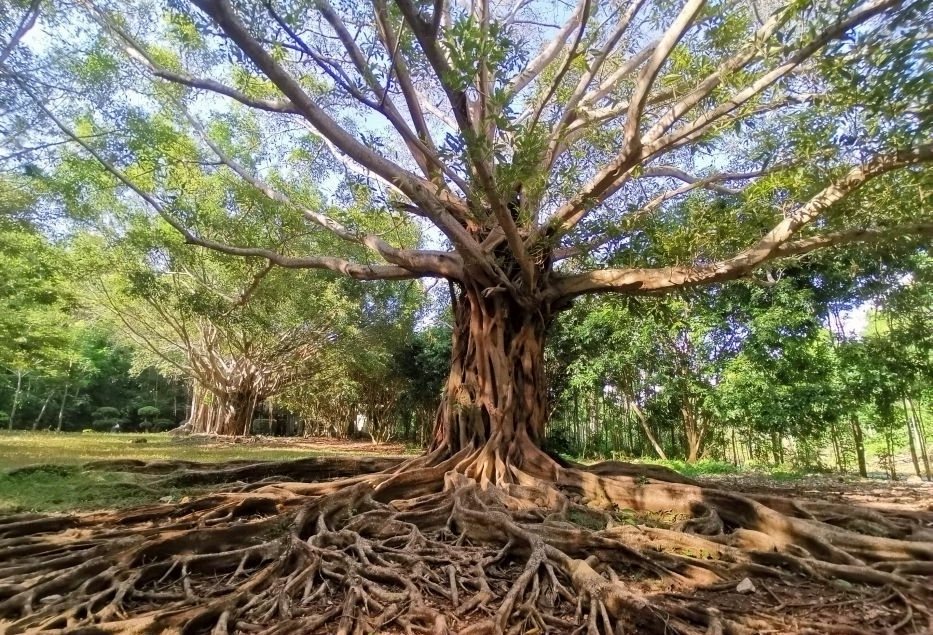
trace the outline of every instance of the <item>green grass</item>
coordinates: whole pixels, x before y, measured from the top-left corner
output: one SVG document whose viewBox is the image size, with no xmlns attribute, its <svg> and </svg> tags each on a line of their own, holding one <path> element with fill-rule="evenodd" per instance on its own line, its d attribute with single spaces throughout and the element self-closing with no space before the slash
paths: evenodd
<svg viewBox="0 0 933 635">
<path fill-rule="evenodd" d="M 151 503 L 177 501 L 196 490 L 187 489 L 165 488 L 156 489 L 146 484 L 147 477 L 126 473 L 99 471 L 86 471 L 74 466 L 39 466 L 34 469 L 21 470 L 14 473 L 0 473 L 0 514 L 10 514 L 28 512 L 56 512 L 110 509 Z"/>
<path fill-rule="evenodd" d="M 335 449 L 316 449 L 307 445 L 285 446 L 266 446 L 256 443 L 196 443 L 191 440 L 175 441 L 167 434 L 51 433 L 14 432 L 0 432 L 0 514 L 108 509 L 156 502 L 167 497 L 176 501 L 195 490 L 153 488 L 153 476 L 119 472 L 81 469 L 81 465 L 91 461 L 120 459 L 157 460 L 184 460 L 210 463 L 237 460 L 252 460 L 259 461 L 296 459 L 316 455 L 346 453 Z M 356 448 L 351 451 L 356 457 L 371 454 Z M 134 439 L 146 438 L 146 443 L 133 443 Z"/>
<path fill-rule="evenodd" d="M 107 433 L 25 433 L 16 431 L 0 433 L 0 470 L 39 464 L 54 464 L 58 465 L 79 464 L 97 460 L 128 459 L 151 460 L 185 460 L 209 462 L 219 462 L 239 459 L 272 460 L 294 459 L 333 452 L 311 450 L 307 446 L 293 447 L 265 447 L 253 443 L 235 444 L 198 444 L 173 442 L 173 438 L 166 433 L 157 434 Z M 133 443 L 134 439 L 146 438 L 146 443 Z"/>
<path fill-rule="evenodd" d="M 661 465 L 669 468 L 689 477 L 697 477 L 709 475 L 736 474 L 746 471 L 732 463 L 714 460 L 702 459 L 691 463 L 681 460 L 657 460 L 636 460 L 632 462 L 639 463 Z"/>
</svg>

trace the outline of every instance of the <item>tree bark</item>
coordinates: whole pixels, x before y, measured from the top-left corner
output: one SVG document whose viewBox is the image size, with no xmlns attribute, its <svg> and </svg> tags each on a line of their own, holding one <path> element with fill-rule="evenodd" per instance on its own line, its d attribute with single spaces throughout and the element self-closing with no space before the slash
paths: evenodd
<svg viewBox="0 0 933 635">
<path fill-rule="evenodd" d="M 902 395 L 902 402 L 904 409 L 910 453 L 911 459 L 917 476 L 922 479 L 923 475 L 921 471 L 914 435 L 914 428 L 911 413 L 908 407 L 906 397 Z"/>
<path fill-rule="evenodd" d="M 545 311 L 531 311 L 521 306 L 507 293 L 487 292 L 465 284 L 454 306 L 455 319 L 450 372 L 436 417 L 430 451 L 440 450 L 452 455 L 464 449 L 482 449 L 494 461 L 486 462 L 495 472 L 506 465 L 521 466 L 525 459 L 536 454 L 544 436 L 547 399 L 544 360 L 544 339 L 551 318 Z"/>
<path fill-rule="evenodd" d="M 194 391 L 192 416 L 189 420 L 192 433 L 215 434 L 229 436 L 249 435 L 256 406 L 260 400 L 252 391 L 244 390 L 228 393 L 220 393 L 196 386 Z"/>
<path fill-rule="evenodd" d="M 32 429 L 34 431 L 36 431 L 44 415 L 48 405 L 55 391 L 51 391 L 47 396 L 43 403 L 39 413 L 33 422 Z"/>
<path fill-rule="evenodd" d="M 18 408 L 20 396 L 22 391 L 21 388 L 23 372 L 18 370 L 15 371 L 17 380 L 14 392 L 12 404 L 8 422 L 8 429 L 13 430 L 15 416 Z"/>
<path fill-rule="evenodd" d="M 850 418 L 850 425 L 852 432 L 854 441 L 859 473 L 860 477 L 867 478 L 867 470 L 866 459 L 863 435 L 861 427 L 857 417 L 853 414 Z"/>
</svg>

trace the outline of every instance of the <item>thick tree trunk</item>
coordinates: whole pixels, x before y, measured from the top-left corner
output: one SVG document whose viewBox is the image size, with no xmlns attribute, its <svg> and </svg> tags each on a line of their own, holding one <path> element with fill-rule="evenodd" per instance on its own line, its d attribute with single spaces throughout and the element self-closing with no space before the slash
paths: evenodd
<svg viewBox="0 0 933 635">
<path fill-rule="evenodd" d="M 237 436 L 249 434 L 256 406 L 259 400 L 256 395 L 246 391 L 219 394 L 196 386 L 193 401 L 193 412 L 189 421 L 192 433 L 215 434 L 229 436 Z"/>
<path fill-rule="evenodd" d="M 686 447 L 686 458 L 687 462 L 695 462 L 700 458 L 704 438 L 704 426 L 699 423 L 695 407 L 688 398 L 685 402 L 681 410 L 683 418 Z"/>
<path fill-rule="evenodd" d="M 460 293 L 454 306 L 455 322 L 453 336 L 450 373 L 435 421 L 430 450 L 454 454 L 465 449 L 482 449 L 492 461 L 482 462 L 497 473 L 506 465 L 520 466 L 527 458 L 536 456 L 544 435 L 547 397 L 544 363 L 544 337 L 551 318 L 542 311 L 530 311 L 520 306 L 506 293 L 497 292 L 487 293 L 469 286 Z"/>
</svg>

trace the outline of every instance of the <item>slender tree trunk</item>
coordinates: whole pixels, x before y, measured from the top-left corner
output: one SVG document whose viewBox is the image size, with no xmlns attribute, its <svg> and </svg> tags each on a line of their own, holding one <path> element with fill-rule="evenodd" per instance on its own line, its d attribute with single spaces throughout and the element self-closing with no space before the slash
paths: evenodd
<svg viewBox="0 0 933 635">
<path fill-rule="evenodd" d="M 830 420 L 831 443 L 834 453 L 834 455 L 837 471 L 842 472 L 846 471 L 843 462 L 842 457 L 835 421 Z"/>
<path fill-rule="evenodd" d="M 66 382 L 64 386 L 62 397 L 58 413 L 56 430 L 60 432 L 62 428 L 63 420 L 63 416 L 67 400 L 69 390 L 70 386 L 70 382 Z"/>
<path fill-rule="evenodd" d="M 924 464 L 924 468 L 927 480 L 933 480 L 933 472 L 931 472 L 931 465 L 929 455 L 927 450 L 925 430 L 920 412 L 912 399 L 907 400 L 913 417 L 913 421 L 917 432 L 917 436 L 919 444 L 919 450 Z"/>
<path fill-rule="evenodd" d="M 666 460 L 667 458 L 662 446 L 661 446 L 647 422 L 646 416 L 638 404 L 633 401 L 630 401 L 631 410 L 635 415 L 647 439 L 661 459 Z"/>
<path fill-rule="evenodd" d="M 885 437 L 888 459 L 888 469 L 889 475 L 892 481 L 896 481 L 897 477 L 895 461 L 895 451 L 892 430 L 892 426 L 886 426 Z"/>
<path fill-rule="evenodd" d="M 733 425 L 731 428 L 731 440 L 733 459 L 733 464 L 738 465 L 737 445 L 736 444 L 735 428 Z"/>
<path fill-rule="evenodd" d="M 859 475 L 864 478 L 867 478 L 867 468 L 864 442 L 862 430 L 859 422 L 857 416 L 853 414 L 850 417 L 850 426 L 852 433 L 855 446 L 856 456 L 858 465 Z"/>
<path fill-rule="evenodd" d="M 914 428 L 912 414 L 907 404 L 906 396 L 902 396 L 902 400 L 905 416 L 910 455 L 917 476 L 922 479 L 923 477 L 920 467 L 914 435 Z"/>
<path fill-rule="evenodd" d="M 43 403 L 40 411 L 34 421 L 32 426 L 32 430 L 36 431 L 43 417 L 49 403 L 55 391 L 50 391 Z"/>
<path fill-rule="evenodd" d="M 16 383 L 8 423 L 8 430 L 13 430 L 14 422 L 17 411 L 22 390 L 22 378 L 24 373 L 19 370 L 15 371 L 16 377 Z"/>
<path fill-rule="evenodd" d="M 772 448 L 772 452 L 774 460 L 777 465 L 780 465 L 784 463 L 783 445 L 781 437 L 777 431 L 772 431 L 771 434 Z"/>
<path fill-rule="evenodd" d="M 543 455 L 538 449 L 543 439 L 547 408 L 547 397 L 544 358 L 544 337 L 551 318 L 540 311 L 530 311 L 520 306 L 506 293 L 485 294 L 480 290 L 467 285 L 458 297 L 454 309 L 455 316 L 450 373 L 436 418 L 430 450 L 453 454 L 466 449 L 481 450 L 480 470 L 485 477 L 500 476 L 507 465 L 520 466 L 527 461 Z"/>
</svg>

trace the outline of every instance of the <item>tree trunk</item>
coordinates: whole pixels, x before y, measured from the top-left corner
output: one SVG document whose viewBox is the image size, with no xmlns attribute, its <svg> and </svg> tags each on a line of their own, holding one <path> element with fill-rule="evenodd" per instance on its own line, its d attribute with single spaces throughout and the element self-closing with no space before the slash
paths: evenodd
<svg viewBox="0 0 933 635">
<path fill-rule="evenodd" d="M 830 420 L 830 425 L 831 443 L 834 453 L 836 467 L 839 472 L 845 472 L 846 467 L 843 454 L 841 450 L 836 427 L 834 420 Z"/>
<path fill-rule="evenodd" d="M 17 370 L 16 372 L 16 386 L 14 392 L 12 404 L 8 422 L 8 429 L 12 430 L 14 425 L 14 421 L 18 406 L 21 393 L 21 387 L 22 379 L 24 372 Z"/>
<path fill-rule="evenodd" d="M 784 463 L 783 446 L 782 439 L 777 431 L 771 431 L 772 451 L 773 458 L 776 465 L 781 465 Z"/>
<path fill-rule="evenodd" d="M 63 417 L 69 391 L 70 383 L 66 382 L 64 386 L 63 393 L 58 414 L 56 431 L 60 432 L 62 428 L 63 421 Z"/>
<path fill-rule="evenodd" d="M 850 425 L 853 436 L 859 472 L 859 475 L 864 478 L 868 478 L 864 442 L 862 430 L 859 422 L 857 416 L 853 415 L 850 418 Z"/>
<path fill-rule="evenodd" d="M 189 421 L 192 433 L 215 434 L 229 436 L 237 436 L 249 434 L 256 406 L 259 400 L 254 393 L 243 390 L 231 393 L 220 393 L 209 391 L 202 387 L 195 387 L 195 394 L 193 400 L 193 412 Z"/>
<path fill-rule="evenodd" d="M 36 431 L 43 417 L 49 403 L 55 391 L 51 391 L 47 396 L 38 414 L 33 423 L 32 428 L 33 431 Z"/>
<path fill-rule="evenodd" d="M 683 418 L 686 447 L 687 450 L 686 457 L 687 462 L 693 462 L 698 461 L 702 447 L 703 437 L 701 427 L 698 423 L 695 409 L 692 403 L 687 399 L 681 409 Z"/>
<path fill-rule="evenodd" d="M 453 336 L 450 373 L 435 421 L 430 450 L 454 454 L 465 449 L 482 449 L 485 459 L 484 476 L 490 477 L 506 465 L 521 466 L 525 460 L 536 455 L 544 436 L 547 399 L 544 360 L 544 337 L 551 318 L 542 311 L 530 311 L 520 306 L 506 293 L 485 293 L 467 285 L 460 293 L 454 306 L 455 321 Z"/>
<path fill-rule="evenodd" d="M 902 402 L 904 410 L 906 423 L 910 454 L 913 465 L 917 476 L 922 479 L 923 477 L 920 467 L 914 435 L 914 425 L 913 425 L 911 413 L 908 407 L 906 397 L 902 397 Z"/>
<path fill-rule="evenodd" d="M 630 409 L 635 415 L 640 424 L 645 436 L 648 440 L 661 460 L 666 460 L 667 457 L 662 447 L 648 424 L 647 419 L 643 411 L 639 405 L 633 401 L 630 401 Z"/>
<path fill-rule="evenodd" d="M 933 480 L 933 472 L 931 472 L 931 466 L 926 444 L 926 436 L 921 415 L 919 410 L 912 399 L 908 399 L 908 403 L 912 414 L 914 423 L 916 427 L 920 453 L 923 461 L 927 480 Z"/>
</svg>

